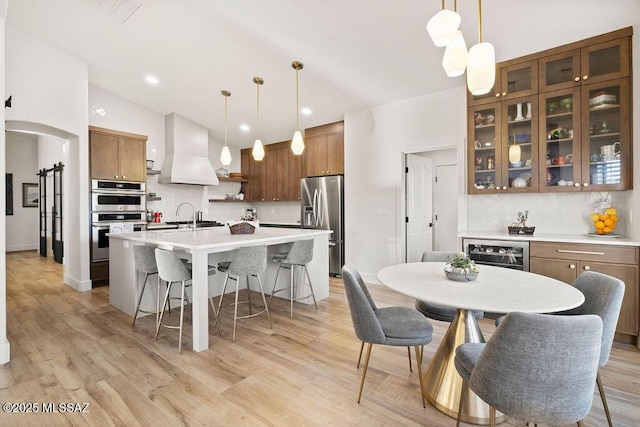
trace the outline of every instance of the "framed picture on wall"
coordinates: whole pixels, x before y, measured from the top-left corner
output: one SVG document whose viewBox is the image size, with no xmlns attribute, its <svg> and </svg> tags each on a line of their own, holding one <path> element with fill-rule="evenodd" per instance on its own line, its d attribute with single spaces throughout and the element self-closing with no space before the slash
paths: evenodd
<svg viewBox="0 0 640 427">
<path fill-rule="evenodd" d="M 22 203 L 23 207 L 38 207 L 39 192 L 37 183 L 22 183 Z"/>
<path fill-rule="evenodd" d="M 11 173 L 6 173 L 6 215 L 13 215 L 13 177 Z"/>
</svg>

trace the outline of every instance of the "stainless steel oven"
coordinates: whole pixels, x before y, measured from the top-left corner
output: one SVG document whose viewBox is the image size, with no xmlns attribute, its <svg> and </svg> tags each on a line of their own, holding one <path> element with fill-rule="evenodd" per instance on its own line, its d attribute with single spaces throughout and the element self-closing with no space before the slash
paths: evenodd
<svg viewBox="0 0 640 427">
<path fill-rule="evenodd" d="M 92 215 L 92 230 L 91 234 L 92 238 L 92 261 L 105 261 L 109 259 L 109 237 L 106 235 L 110 232 L 112 225 L 119 224 L 132 224 L 133 231 L 142 231 L 146 230 L 146 221 L 144 212 L 118 213 L 94 213 Z"/>
<path fill-rule="evenodd" d="M 146 200 L 145 183 L 112 181 L 92 180 L 91 201 L 91 213 L 100 212 L 146 211 Z"/>
</svg>

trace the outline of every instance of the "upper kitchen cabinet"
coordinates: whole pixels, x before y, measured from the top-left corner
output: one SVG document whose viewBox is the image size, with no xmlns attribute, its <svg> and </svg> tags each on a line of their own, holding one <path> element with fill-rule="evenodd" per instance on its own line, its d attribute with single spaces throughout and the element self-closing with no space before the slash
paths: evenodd
<svg viewBox="0 0 640 427">
<path fill-rule="evenodd" d="M 536 94 L 538 90 L 538 65 L 537 60 L 529 60 L 527 61 L 517 60 L 503 63 L 496 69 L 496 77 L 493 89 L 488 94 L 477 96 L 468 94 L 468 105 L 481 105 L 498 101 L 511 99 Z"/>
<path fill-rule="evenodd" d="M 258 161 L 254 160 L 251 154 L 251 149 L 243 149 L 241 152 L 241 170 L 247 178 L 245 200 L 254 202 L 266 200 L 265 159 Z M 246 163 L 247 170 L 245 168 L 245 162 L 242 162 L 243 157 L 249 159 Z"/>
<path fill-rule="evenodd" d="M 290 148 L 290 141 L 280 143 L 265 145 L 265 156 L 264 160 L 265 166 L 265 201 L 286 201 L 290 200 L 289 187 L 290 180 L 289 171 L 290 173 L 289 164 L 290 160 L 293 155 Z"/>
<path fill-rule="evenodd" d="M 90 152 L 90 174 L 92 179 L 102 179 L 141 182 L 146 181 L 146 136 L 89 126 Z"/>
<path fill-rule="evenodd" d="M 590 84 L 629 76 L 631 68 L 630 60 L 631 56 L 630 39 L 632 33 L 631 28 L 626 28 L 566 46 L 550 50 L 548 54 L 539 59 L 540 78 L 539 83 L 539 92 L 545 92 L 559 90 L 585 84 Z"/>
<path fill-rule="evenodd" d="M 343 121 L 306 129 L 305 132 L 305 148 L 304 155 L 306 167 L 305 174 L 307 177 L 328 175 L 344 174 L 344 123 Z"/>
</svg>

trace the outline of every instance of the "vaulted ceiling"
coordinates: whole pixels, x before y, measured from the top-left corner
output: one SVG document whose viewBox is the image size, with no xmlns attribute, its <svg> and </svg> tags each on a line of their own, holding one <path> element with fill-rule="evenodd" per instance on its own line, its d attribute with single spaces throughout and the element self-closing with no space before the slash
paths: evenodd
<svg viewBox="0 0 640 427">
<path fill-rule="evenodd" d="M 295 72 L 291 66 L 293 60 L 304 62 L 304 68 L 299 74 L 300 106 L 310 108 L 313 114 L 299 117 L 303 128 L 343 119 L 345 112 L 437 92 L 465 84 L 464 77 L 447 78 L 440 66 L 443 50 L 434 46 L 425 30 L 426 21 L 442 7 L 439 0 L 141 0 L 141 5 L 122 25 L 104 14 L 94 5 L 113 0 L 10 0 L 7 24 L 36 37 L 86 62 L 91 83 L 162 114 L 176 112 L 209 128 L 215 137 L 222 139 L 224 130 L 222 89 L 229 90 L 229 143 L 241 147 L 250 146 L 256 135 L 256 88 L 252 77 L 261 76 L 265 82 L 260 91 L 260 135 L 266 143 L 289 139 L 295 129 Z M 483 38 L 495 45 L 498 62 L 630 25 L 636 18 L 630 17 L 616 26 L 602 17 L 605 2 L 607 15 L 624 15 L 635 0 L 604 2 L 600 0 L 583 0 L 579 3 L 553 0 L 524 1 L 492 0 L 483 2 Z M 469 47 L 478 41 L 477 1 L 459 0 L 457 6 L 462 18 L 462 29 Z M 158 77 L 159 85 L 150 87 L 143 79 L 148 73 Z M 248 133 L 238 130 L 243 123 L 253 128 Z M 447 8 L 453 9 L 453 1 L 446 1 Z"/>
</svg>

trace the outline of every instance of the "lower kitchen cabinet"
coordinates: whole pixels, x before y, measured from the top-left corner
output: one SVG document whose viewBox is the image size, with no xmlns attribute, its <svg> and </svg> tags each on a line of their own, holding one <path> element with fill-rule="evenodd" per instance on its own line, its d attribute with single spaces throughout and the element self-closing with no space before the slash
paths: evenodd
<svg viewBox="0 0 640 427">
<path fill-rule="evenodd" d="M 530 242 L 530 271 L 542 275 L 570 283 L 583 271 L 594 271 L 616 277 L 625 283 L 625 293 L 616 330 L 616 340 L 637 343 L 640 318 L 639 299 L 639 248 L 631 246 L 601 245 L 547 242 Z"/>
</svg>

